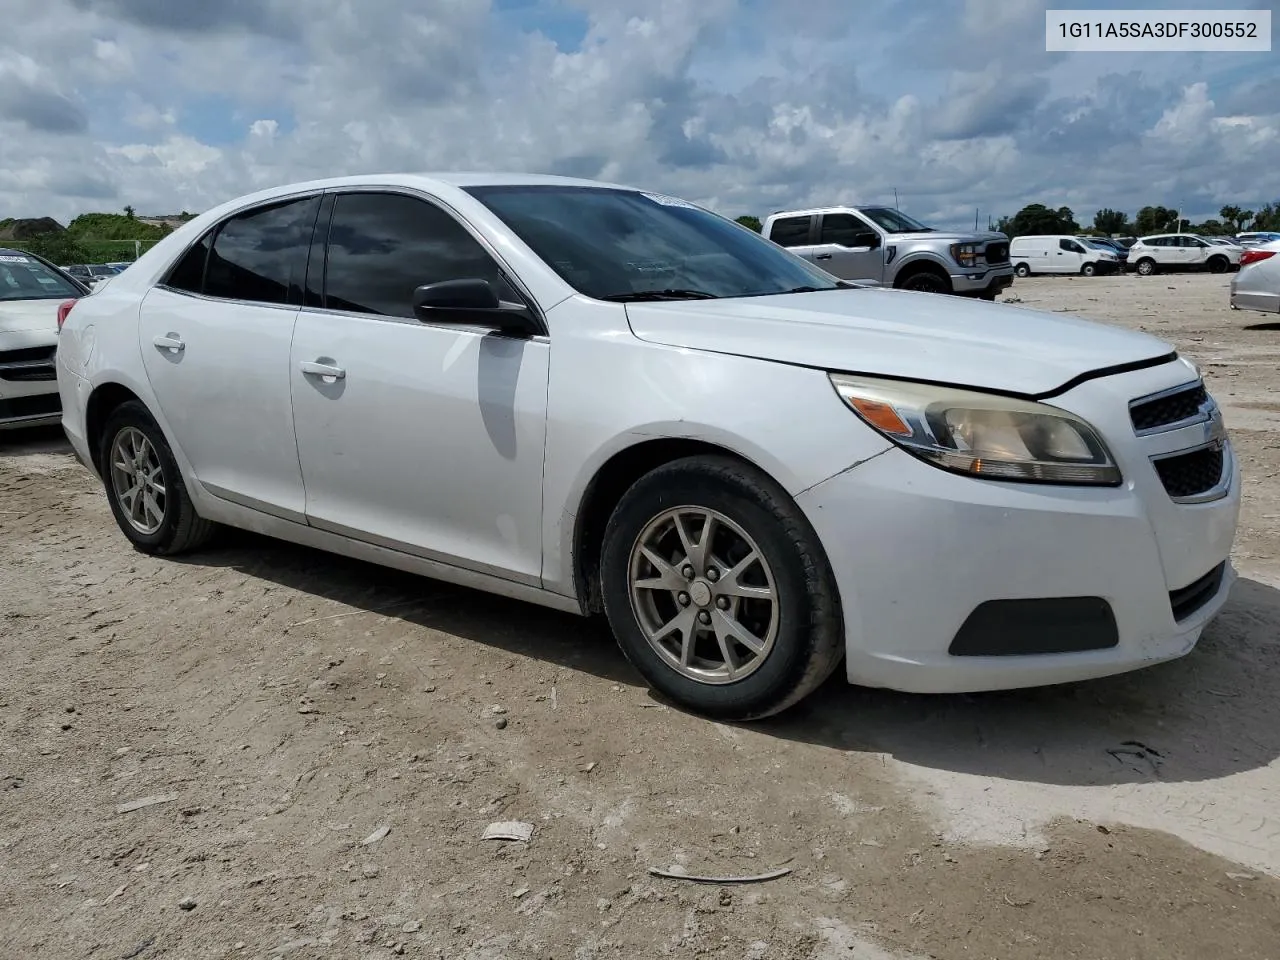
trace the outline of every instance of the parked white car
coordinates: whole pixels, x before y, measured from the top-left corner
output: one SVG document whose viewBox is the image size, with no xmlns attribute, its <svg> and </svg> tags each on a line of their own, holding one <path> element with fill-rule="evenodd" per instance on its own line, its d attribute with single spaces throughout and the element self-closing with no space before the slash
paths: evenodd
<svg viewBox="0 0 1280 960">
<path fill-rule="evenodd" d="M 1239 272 L 1232 279 L 1230 290 L 1230 304 L 1233 309 L 1243 309 L 1269 313 L 1280 312 L 1280 241 L 1274 241 L 1262 245 L 1251 247 L 1244 251 Z"/>
<path fill-rule="evenodd" d="M 1199 270 L 1215 273 L 1223 273 L 1239 265 L 1243 248 L 1232 245 L 1225 246 L 1214 244 L 1201 237 L 1191 234 L 1165 234 L 1140 238 L 1129 250 L 1128 266 L 1142 276 L 1148 276 L 1160 272 Z"/>
<path fill-rule="evenodd" d="M 679 199 L 580 180 L 500 174 L 347 178 L 282 187 L 224 204 L 181 227 L 100 292 L 77 303 L 62 328 L 57 358 L 66 432 L 83 463 L 102 478 L 121 531 L 140 551 L 170 555 L 200 546 L 218 522 L 581 614 L 604 611 L 628 659 L 667 698 L 714 717 L 767 716 L 803 698 L 842 661 L 850 682 L 914 691 L 966 691 L 1055 683 L 1110 674 L 1185 655 L 1227 598 L 1241 482 L 1222 419 L 1193 365 L 1150 336 L 1069 317 L 907 291 L 851 287 L 747 229 Z"/>
<path fill-rule="evenodd" d="M 24 250 L 0 248 L 0 430 L 59 423 L 61 417 L 54 359 L 57 340 L 59 311 L 65 312 L 64 302 L 87 294 L 88 289 L 52 263 Z"/>
<path fill-rule="evenodd" d="M 1117 272 L 1121 267 L 1120 257 L 1108 248 L 1090 243 L 1087 238 L 1064 235 L 1022 236 L 1014 238 L 1010 247 L 1010 258 L 1018 277 L 1026 277 L 1032 274 L 1079 274 L 1085 276 Z"/>
</svg>

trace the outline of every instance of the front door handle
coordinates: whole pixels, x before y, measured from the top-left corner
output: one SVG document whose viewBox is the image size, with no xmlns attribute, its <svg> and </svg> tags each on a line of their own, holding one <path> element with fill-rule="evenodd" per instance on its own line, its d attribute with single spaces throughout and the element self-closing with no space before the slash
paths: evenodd
<svg viewBox="0 0 1280 960">
<path fill-rule="evenodd" d="M 185 349 L 185 344 L 178 334 L 171 332 L 163 336 L 158 336 L 153 339 L 153 343 L 157 348 L 168 351 L 174 354 L 182 353 Z"/>
<path fill-rule="evenodd" d="M 815 256 L 815 260 L 828 260 L 832 259 L 832 254 L 827 253 L 825 254 L 819 254 Z"/>
<path fill-rule="evenodd" d="M 330 364 L 313 361 L 304 361 L 298 366 L 304 375 L 329 378 L 340 380 L 345 378 L 347 372 L 343 368 Z"/>
</svg>

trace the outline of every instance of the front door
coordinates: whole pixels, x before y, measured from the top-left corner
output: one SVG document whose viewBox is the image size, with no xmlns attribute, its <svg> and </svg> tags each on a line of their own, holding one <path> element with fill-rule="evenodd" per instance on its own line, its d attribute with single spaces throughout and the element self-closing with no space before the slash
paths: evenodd
<svg viewBox="0 0 1280 960">
<path fill-rule="evenodd" d="M 290 390 L 290 351 L 310 242 L 320 200 L 318 194 L 248 210 L 222 223 L 193 246 L 166 280 L 147 294 L 140 311 L 140 349 L 148 379 L 174 443 L 186 457 L 198 481 L 214 495 L 288 519 L 303 521 L 304 498 L 295 442 Z"/>
<path fill-rule="evenodd" d="M 415 195 L 355 191 L 337 196 L 329 228 L 322 300 L 300 312 L 293 342 L 291 372 L 298 455 L 305 484 L 307 519 L 319 528 L 527 584 L 540 584 L 542 484 L 550 342 L 544 338 L 520 339 L 477 328 L 425 324 L 415 319 L 411 301 L 416 286 L 451 279 L 486 278 L 505 300 L 518 300 L 488 252 L 451 214 Z"/>
<path fill-rule="evenodd" d="M 817 243 L 813 250 L 813 260 L 825 270 L 842 279 L 875 285 L 882 285 L 884 277 L 884 251 L 879 233 L 862 219 L 850 213 L 835 213 L 822 215 Z"/>
</svg>

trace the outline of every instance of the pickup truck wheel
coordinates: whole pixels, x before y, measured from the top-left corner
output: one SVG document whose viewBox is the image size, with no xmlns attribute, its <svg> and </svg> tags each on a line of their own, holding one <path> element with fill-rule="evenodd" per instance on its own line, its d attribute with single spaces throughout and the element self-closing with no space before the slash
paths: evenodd
<svg viewBox="0 0 1280 960">
<path fill-rule="evenodd" d="M 900 289 L 931 293 L 946 294 L 952 293 L 950 282 L 938 273 L 928 270 L 921 270 L 905 278 L 900 285 Z"/>
<path fill-rule="evenodd" d="M 1136 267 L 1136 272 L 1141 276 L 1152 276 L 1158 271 L 1154 260 L 1144 257 L 1137 262 Z"/>
<path fill-rule="evenodd" d="M 1024 263 L 1019 263 L 1015 268 L 1015 275 L 1019 278 L 1027 278 L 1030 274 L 1029 264 Z"/>
<path fill-rule="evenodd" d="M 1092 263 L 1085 263 L 1081 269 L 1081 274 L 1086 277 L 1093 277 L 1096 272 L 1096 266 Z"/>
<path fill-rule="evenodd" d="M 685 709 L 722 720 L 741 721 L 773 715 L 799 701 L 829 677 L 843 654 L 843 628 L 833 575 L 815 532 L 790 496 L 770 478 L 746 464 L 724 456 L 694 456 L 660 466 L 637 481 L 618 503 L 606 527 L 601 558 L 601 584 L 606 615 L 625 655 L 652 687 Z"/>
<path fill-rule="evenodd" d="M 1206 265 L 1209 272 L 1215 274 L 1220 274 L 1226 272 L 1229 266 L 1229 262 L 1227 258 L 1219 255 L 1216 255 L 1209 258 Z"/>
</svg>

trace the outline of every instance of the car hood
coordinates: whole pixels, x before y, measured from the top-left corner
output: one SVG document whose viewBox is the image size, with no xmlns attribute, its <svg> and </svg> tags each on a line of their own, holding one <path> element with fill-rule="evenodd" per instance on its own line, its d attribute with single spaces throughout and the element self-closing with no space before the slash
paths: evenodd
<svg viewBox="0 0 1280 960">
<path fill-rule="evenodd" d="M 978 232 L 935 230 L 933 231 L 897 232 L 889 234 L 889 240 L 898 242 L 920 240 L 940 240 L 952 242 L 1007 242 L 1008 238 L 1004 234 L 993 232 Z"/>
<path fill-rule="evenodd" d="M 0 334 L 11 332 L 42 330 L 57 332 L 57 311 L 62 299 L 42 299 L 40 300 L 0 301 Z"/>
<path fill-rule="evenodd" d="M 638 339 L 657 344 L 743 356 L 817 368 L 965 386 L 1033 396 L 1052 393 L 1080 376 L 1106 369 L 1172 356 L 1173 347 L 1150 336 L 1076 318 L 939 294 L 861 288 L 763 297 L 627 304 L 630 327 Z"/>
</svg>

